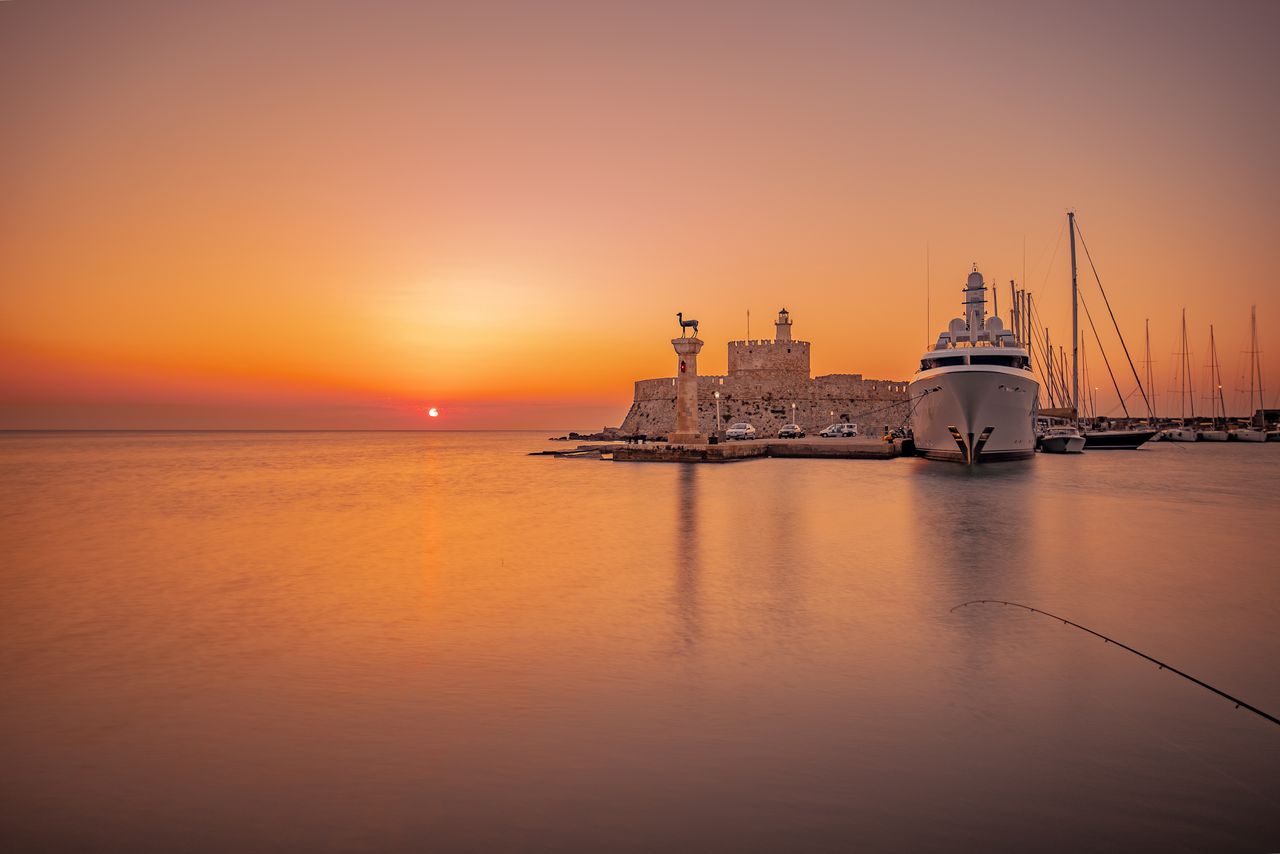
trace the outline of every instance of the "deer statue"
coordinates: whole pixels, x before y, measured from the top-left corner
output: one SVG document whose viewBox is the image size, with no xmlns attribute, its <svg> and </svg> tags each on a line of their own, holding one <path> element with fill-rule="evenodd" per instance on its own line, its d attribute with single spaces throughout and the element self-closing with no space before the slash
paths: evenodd
<svg viewBox="0 0 1280 854">
<path fill-rule="evenodd" d="M 679 325 L 681 329 L 681 338 L 686 336 L 685 330 L 691 328 L 693 331 L 693 336 L 696 338 L 698 334 L 698 322 L 696 319 L 690 320 L 684 320 L 682 312 L 678 312 L 677 315 Z"/>
</svg>

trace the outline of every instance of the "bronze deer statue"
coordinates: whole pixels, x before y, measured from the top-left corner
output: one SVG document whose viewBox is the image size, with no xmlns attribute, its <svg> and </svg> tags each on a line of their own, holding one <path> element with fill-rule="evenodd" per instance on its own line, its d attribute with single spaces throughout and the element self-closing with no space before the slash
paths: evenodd
<svg viewBox="0 0 1280 854">
<path fill-rule="evenodd" d="M 691 328 L 693 331 L 693 336 L 696 338 L 698 334 L 698 322 L 696 319 L 690 320 L 684 320 L 682 312 L 678 312 L 677 315 L 679 325 L 681 329 L 681 337 L 685 337 L 685 330 Z"/>
</svg>

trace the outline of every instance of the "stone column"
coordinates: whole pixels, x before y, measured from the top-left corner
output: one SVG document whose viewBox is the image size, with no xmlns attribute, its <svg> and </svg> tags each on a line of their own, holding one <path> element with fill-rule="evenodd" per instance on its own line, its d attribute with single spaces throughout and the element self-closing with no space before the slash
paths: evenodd
<svg viewBox="0 0 1280 854">
<path fill-rule="evenodd" d="M 704 342 L 695 337 L 689 338 L 674 338 L 671 342 L 677 355 L 675 430 L 667 437 L 671 443 L 706 444 L 707 436 L 698 431 L 698 401 L 697 356 Z"/>
</svg>

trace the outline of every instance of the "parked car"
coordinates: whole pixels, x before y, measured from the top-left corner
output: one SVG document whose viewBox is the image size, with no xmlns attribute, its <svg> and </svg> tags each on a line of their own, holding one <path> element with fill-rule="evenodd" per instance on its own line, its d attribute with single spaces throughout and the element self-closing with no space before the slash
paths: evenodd
<svg viewBox="0 0 1280 854">
<path fill-rule="evenodd" d="M 736 439 L 741 440 L 753 439 L 755 435 L 755 429 L 751 424 L 744 422 L 740 422 L 732 425 L 726 430 L 725 435 L 726 440 L 732 440 Z"/>
<path fill-rule="evenodd" d="M 804 431 L 799 425 L 793 424 L 785 424 L 780 430 L 778 434 L 778 438 L 804 438 L 806 435 Z"/>
<path fill-rule="evenodd" d="M 858 433 L 858 426 L 854 423 L 837 423 L 829 426 L 821 431 L 819 435 L 825 438 L 838 438 L 836 437 L 848 438 L 857 437 Z"/>
</svg>

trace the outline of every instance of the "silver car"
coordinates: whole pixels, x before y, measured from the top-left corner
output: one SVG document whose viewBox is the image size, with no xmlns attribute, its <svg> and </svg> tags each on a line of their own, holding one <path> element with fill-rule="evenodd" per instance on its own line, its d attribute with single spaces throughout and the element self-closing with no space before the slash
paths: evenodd
<svg viewBox="0 0 1280 854">
<path fill-rule="evenodd" d="M 848 438 L 858 437 L 858 426 L 854 423 L 837 423 L 829 426 L 821 431 L 819 435 L 825 438 L 835 438 L 837 437 Z"/>
<path fill-rule="evenodd" d="M 726 440 L 732 440 L 736 439 L 741 440 L 753 439 L 755 435 L 755 429 L 751 424 L 744 422 L 740 422 L 732 425 L 726 430 L 725 435 Z"/>
</svg>

